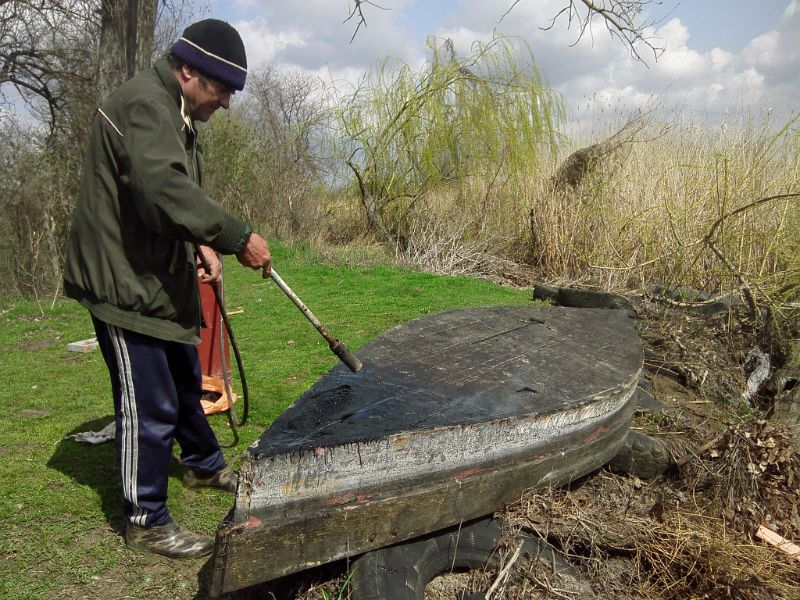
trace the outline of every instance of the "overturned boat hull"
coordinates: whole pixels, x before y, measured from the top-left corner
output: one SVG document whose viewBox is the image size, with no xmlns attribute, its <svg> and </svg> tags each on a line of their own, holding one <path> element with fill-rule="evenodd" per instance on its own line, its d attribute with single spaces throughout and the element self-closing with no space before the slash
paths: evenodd
<svg viewBox="0 0 800 600">
<path fill-rule="evenodd" d="M 213 566 L 212 595 L 218 595 L 321 564 L 405 540 L 490 513 L 519 498 L 524 489 L 559 486 L 599 468 L 617 453 L 623 442 L 636 404 L 635 392 L 643 361 L 641 344 L 629 318 L 623 311 L 542 307 L 495 307 L 457 310 L 425 317 L 395 328 L 357 351 L 365 366 L 358 374 L 339 366 L 329 372 L 278 419 L 243 458 L 235 508 L 218 529 Z"/>
</svg>

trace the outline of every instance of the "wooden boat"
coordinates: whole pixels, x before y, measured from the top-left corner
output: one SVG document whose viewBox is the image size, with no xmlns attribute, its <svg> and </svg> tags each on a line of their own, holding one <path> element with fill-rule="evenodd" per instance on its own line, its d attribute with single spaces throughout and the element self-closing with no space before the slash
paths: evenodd
<svg viewBox="0 0 800 600">
<path fill-rule="evenodd" d="M 213 565 L 211 595 L 215 596 L 317 565 L 402 541 L 494 512 L 518 498 L 525 489 L 561 485 L 603 466 L 622 446 L 636 403 L 635 392 L 643 361 L 642 346 L 627 314 L 616 310 L 505 306 L 451 311 L 421 318 L 394 328 L 357 351 L 365 367 L 355 374 L 339 364 L 296 401 L 247 451 L 243 458 L 235 507 L 218 529 Z"/>
</svg>

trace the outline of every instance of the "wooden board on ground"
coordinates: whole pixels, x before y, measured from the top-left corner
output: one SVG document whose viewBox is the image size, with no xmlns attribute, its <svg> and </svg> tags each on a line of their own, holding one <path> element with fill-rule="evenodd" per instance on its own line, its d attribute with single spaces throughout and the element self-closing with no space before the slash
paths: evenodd
<svg viewBox="0 0 800 600">
<path fill-rule="evenodd" d="M 96 338 L 90 338 L 88 339 L 70 343 L 67 346 L 68 351 L 85 353 L 90 352 L 98 348 L 98 343 Z"/>
</svg>

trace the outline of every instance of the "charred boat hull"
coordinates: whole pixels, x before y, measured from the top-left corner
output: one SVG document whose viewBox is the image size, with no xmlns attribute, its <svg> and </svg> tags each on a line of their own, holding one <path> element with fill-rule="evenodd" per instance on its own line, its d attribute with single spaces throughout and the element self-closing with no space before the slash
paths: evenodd
<svg viewBox="0 0 800 600">
<path fill-rule="evenodd" d="M 623 311 L 529 307 L 496 307 L 453 311 L 425 317 L 391 330 L 357 351 L 366 366 L 355 374 L 338 365 L 289 408 L 248 451 L 243 459 L 235 508 L 218 530 L 211 593 L 217 595 L 341 558 L 405 540 L 493 512 L 513 501 L 526 489 L 563 485 L 600 467 L 615 455 L 623 443 L 635 405 L 635 392 L 643 360 L 642 348 L 630 320 Z"/>
</svg>

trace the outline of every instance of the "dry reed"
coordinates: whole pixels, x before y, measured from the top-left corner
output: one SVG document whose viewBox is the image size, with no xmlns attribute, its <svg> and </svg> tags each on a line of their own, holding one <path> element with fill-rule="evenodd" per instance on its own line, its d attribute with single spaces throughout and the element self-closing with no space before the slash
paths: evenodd
<svg viewBox="0 0 800 600">
<path fill-rule="evenodd" d="M 555 282 L 577 282 L 605 289 L 640 289 L 650 282 L 692 286 L 713 292 L 726 292 L 748 286 L 761 303 L 790 308 L 800 289 L 800 151 L 795 119 L 776 129 L 771 122 L 747 120 L 724 127 L 701 126 L 693 122 L 657 123 L 652 121 L 623 144 L 624 151 L 602 159 L 612 164 L 596 164 L 577 186 L 556 189 L 552 180 L 567 152 L 536 172 L 508 172 L 501 168 L 491 178 L 466 177 L 424 193 L 409 216 L 408 241 L 402 259 L 438 272 L 480 272 L 491 256 L 531 266 L 537 278 Z M 333 230 L 341 225 L 333 214 Z"/>
</svg>

